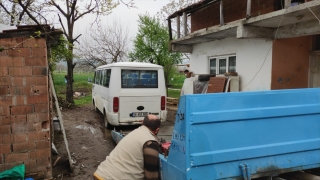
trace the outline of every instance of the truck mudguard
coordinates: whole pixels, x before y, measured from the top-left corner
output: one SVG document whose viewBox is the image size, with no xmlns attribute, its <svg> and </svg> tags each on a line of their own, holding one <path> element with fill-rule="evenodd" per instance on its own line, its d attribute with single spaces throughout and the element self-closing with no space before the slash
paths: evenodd
<svg viewBox="0 0 320 180">
<path fill-rule="evenodd" d="M 174 130 L 168 156 L 160 155 L 161 174 L 163 180 L 193 180 L 216 179 L 248 179 L 265 176 L 273 176 L 283 173 L 320 167 L 320 88 L 309 88 L 307 89 L 278 90 L 255 92 L 222 93 L 208 94 L 196 94 L 181 96 L 175 120 Z"/>
</svg>

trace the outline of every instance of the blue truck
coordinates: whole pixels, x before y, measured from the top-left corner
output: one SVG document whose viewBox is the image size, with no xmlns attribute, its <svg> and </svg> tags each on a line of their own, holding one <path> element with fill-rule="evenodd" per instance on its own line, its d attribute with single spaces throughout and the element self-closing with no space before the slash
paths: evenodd
<svg viewBox="0 0 320 180">
<path fill-rule="evenodd" d="M 278 90 L 255 92 L 222 93 L 185 95 L 180 97 L 175 123 L 168 155 L 160 154 L 161 176 L 163 180 L 193 180 L 216 179 L 241 179 L 248 180 L 263 177 L 276 177 L 284 173 L 303 171 L 320 167 L 320 88 L 308 88 L 306 89 Z"/>
</svg>

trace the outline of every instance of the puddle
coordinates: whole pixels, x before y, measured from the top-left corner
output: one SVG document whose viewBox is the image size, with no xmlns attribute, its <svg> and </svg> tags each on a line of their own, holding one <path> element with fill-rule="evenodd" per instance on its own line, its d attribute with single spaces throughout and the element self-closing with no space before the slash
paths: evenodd
<svg viewBox="0 0 320 180">
<path fill-rule="evenodd" d="M 92 147 L 87 148 L 89 147 L 83 146 L 80 148 L 86 150 L 91 148 Z"/>
<path fill-rule="evenodd" d="M 77 125 L 76 128 L 79 129 L 88 130 L 89 129 L 92 134 L 95 134 L 96 133 L 96 129 L 90 126 Z"/>
</svg>

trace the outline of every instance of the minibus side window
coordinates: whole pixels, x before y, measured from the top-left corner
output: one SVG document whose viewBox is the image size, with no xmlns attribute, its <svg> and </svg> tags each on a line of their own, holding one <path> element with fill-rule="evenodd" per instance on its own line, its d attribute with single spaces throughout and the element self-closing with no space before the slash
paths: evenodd
<svg viewBox="0 0 320 180">
<path fill-rule="evenodd" d="M 96 75 L 95 84 L 98 84 L 99 86 L 100 82 L 100 73 L 101 75 L 100 71 L 101 70 L 97 71 L 96 70 Z"/>
<path fill-rule="evenodd" d="M 105 69 L 107 70 L 103 70 L 102 73 L 102 84 L 103 86 L 108 88 L 109 86 L 110 80 L 110 76 L 111 70 L 109 69 Z"/>
<path fill-rule="evenodd" d="M 93 83 L 96 84 L 96 77 L 97 71 L 95 71 L 94 74 Z"/>
<path fill-rule="evenodd" d="M 105 86 L 106 86 L 106 82 L 105 84 L 106 80 L 106 70 L 101 70 L 101 78 L 100 85 Z"/>
<path fill-rule="evenodd" d="M 106 87 L 110 88 L 109 87 L 111 74 L 111 69 L 107 69 L 109 70 L 106 70 Z"/>
</svg>

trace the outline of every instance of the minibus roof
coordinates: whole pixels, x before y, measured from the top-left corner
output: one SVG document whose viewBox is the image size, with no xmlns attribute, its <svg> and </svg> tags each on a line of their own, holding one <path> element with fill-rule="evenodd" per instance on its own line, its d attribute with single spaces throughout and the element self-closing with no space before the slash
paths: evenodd
<svg viewBox="0 0 320 180">
<path fill-rule="evenodd" d="M 95 69 L 102 69 L 110 67 L 139 67 L 146 68 L 150 67 L 153 68 L 157 68 L 162 69 L 163 67 L 159 65 L 149 63 L 137 62 L 116 62 L 118 63 L 113 63 L 105 65 L 100 66 Z"/>
</svg>

